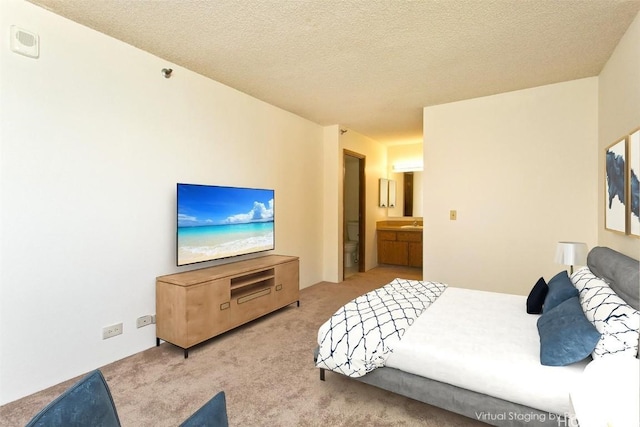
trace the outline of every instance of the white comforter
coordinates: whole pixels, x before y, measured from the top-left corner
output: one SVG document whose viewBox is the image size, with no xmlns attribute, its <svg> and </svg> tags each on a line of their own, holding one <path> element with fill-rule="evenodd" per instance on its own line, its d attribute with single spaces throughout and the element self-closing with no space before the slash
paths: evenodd
<svg viewBox="0 0 640 427">
<path fill-rule="evenodd" d="M 395 344 L 391 355 L 387 358 L 386 366 L 520 404 L 557 414 L 565 414 L 571 412 L 569 392 L 578 380 L 588 360 L 565 367 L 541 366 L 539 358 L 540 346 L 536 323 L 539 316 L 526 313 L 526 297 L 520 296 L 448 287 L 435 303 L 418 318 L 404 335 L 401 341 Z"/>
</svg>

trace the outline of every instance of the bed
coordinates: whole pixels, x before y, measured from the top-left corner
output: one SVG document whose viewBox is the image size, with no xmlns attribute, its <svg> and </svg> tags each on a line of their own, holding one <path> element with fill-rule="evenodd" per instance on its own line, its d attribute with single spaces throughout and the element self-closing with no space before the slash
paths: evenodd
<svg viewBox="0 0 640 427">
<path fill-rule="evenodd" d="M 606 247 L 595 247 L 588 254 L 587 265 L 571 275 L 561 272 L 548 282 L 541 278 L 527 297 L 450 287 L 441 283 L 397 279 L 383 287 L 357 298 L 344 306 L 320 327 L 314 359 L 323 381 L 327 370 L 496 426 L 544 426 L 575 425 L 571 393 L 579 385 L 585 369 L 593 359 L 608 360 L 616 356 L 637 361 L 640 316 L 639 307 L 640 270 L 638 261 Z"/>
</svg>

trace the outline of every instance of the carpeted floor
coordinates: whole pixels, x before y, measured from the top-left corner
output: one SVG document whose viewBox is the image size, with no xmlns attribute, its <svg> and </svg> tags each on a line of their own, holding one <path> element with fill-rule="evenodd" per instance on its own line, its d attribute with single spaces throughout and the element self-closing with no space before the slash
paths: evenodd
<svg viewBox="0 0 640 427">
<path fill-rule="evenodd" d="M 325 382 L 321 382 L 313 362 L 318 327 L 343 304 L 363 293 L 387 283 L 396 277 L 421 279 L 421 270 L 407 268 L 379 267 L 366 273 L 359 273 L 338 284 L 323 282 L 302 290 L 300 294 L 300 307 L 292 305 L 213 339 L 190 350 L 188 359 L 183 359 L 183 350 L 167 342 L 101 368 L 111 390 L 123 427 L 153 426 L 157 427 L 178 425 L 221 389 L 225 391 L 230 426 L 435 426 L 481 426 L 485 424 L 328 372 Z M 43 407 L 78 380 L 74 379 L 0 407 L 0 426 L 23 426 Z"/>
</svg>

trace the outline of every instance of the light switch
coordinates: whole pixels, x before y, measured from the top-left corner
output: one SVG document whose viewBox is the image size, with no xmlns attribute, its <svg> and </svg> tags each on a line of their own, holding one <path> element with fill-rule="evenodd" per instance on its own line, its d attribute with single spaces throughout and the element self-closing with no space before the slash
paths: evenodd
<svg viewBox="0 0 640 427">
<path fill-rule="evenodd" d="M 455 210 L 450 210 L 450 220 L 457 220 L 457 211 Z"/>
</svg>

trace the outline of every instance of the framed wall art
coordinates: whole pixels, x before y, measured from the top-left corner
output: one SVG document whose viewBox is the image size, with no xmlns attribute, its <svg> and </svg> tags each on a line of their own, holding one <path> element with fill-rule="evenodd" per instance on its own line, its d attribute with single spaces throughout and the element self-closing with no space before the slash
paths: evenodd
<svg viewBox="0 0 640 427">
<path fill-rule="evenodd" d="M 628 205 L 629 233 L 634 236 L 640 237 L 640 185 L 639 181 L 640 175 L 640 129 L 637 129 L 628 136 L 628 163 L 629 167 L 628 180 L 628 187 L 629 201 Z"/>
<path fill-rule="evenodd" d="M 627 213 L 627 138 L 625 137 L 606 148 L 605 159 L 605 229 L 622 233 L 627 233 L 626 223 Z"/>
</svg>

